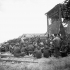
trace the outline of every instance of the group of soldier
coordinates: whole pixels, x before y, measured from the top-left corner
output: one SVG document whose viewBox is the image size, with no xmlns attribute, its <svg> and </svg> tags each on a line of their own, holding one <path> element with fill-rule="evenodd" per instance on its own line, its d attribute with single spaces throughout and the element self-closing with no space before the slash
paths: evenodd
<svg viewBox="0 0 70 70">
<path fill-rule="evenodd" d="M 66 36 L 64 37 L 63 38 L 56 34 L 52 35 L 50 37 L 46 37 L 46 39 L 45 40 L 41 40 L 39 37 L 36 41 L 32 41 L 31 43 L 25 41 L 23 42 L 20 41 L 20 43 L 16 43 L 14 44 L 10 43 L 6 43 L 6 45 L 4 45 L 0 48 L 0 52 L 1 51 L 5 52 L 8 51 L 14 55 L 14 56 L 19 57 L 27 55 L 32 55 L 32 56 L 37 58 L 46 57 L 47 58 L 52 56 L 57 57 L 61 57 L 59 56 L 63 57 L 67 56 L 70 52 L 70 44 Z"/>
<path fill-rule="evenodd" d="M 35 52 L 37 53 L 37 55 L 35 54 L 37 58 L 38 53 L 40 56 L 44 55 L 42 56 L 47 58 L 53 56 L 58 58 L 59 57 L 65 57 L 69 55 L 70 53 L 70 37 L 69 39 L 70 35 L 68 36 L 69 35 L 61 36 L 59 34 L 55 34 L 53 35 L 52 35 L 49 37 L 41 44 L 41 43 L 42 42 L 38 43 L 38 47 L 39 46 Z M 42 51 L 39 52 L 40 49 Z M 39 54 L 42 53 L 42 55 Z M 38 49 L 39 47 L 39 50 Z M 37 50 L 38 50 L 39 51 L 37 51 Z"/>
</svg>

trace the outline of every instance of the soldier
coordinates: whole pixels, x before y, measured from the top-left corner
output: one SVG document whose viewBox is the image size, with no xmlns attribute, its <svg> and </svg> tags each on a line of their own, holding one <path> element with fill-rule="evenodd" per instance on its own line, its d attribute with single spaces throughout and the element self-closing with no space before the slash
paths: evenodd
<svg viewBox="0 0 70 70">
<path fill-rule="evenodd" d="M 60 44 L 61 40 L 59 36 L 55 36 L 53 40 L 53 43 L 55 47 L 60 47 Z"/>
<path fill-rule="evenodd" d="M 27 46 L 27 51 L 30 53 L 28 54 L 32 54 L 34 50 L 34 46 L 31 44 Z"/>
<path fill-rule="evenodd" d="M 54 47 L 53 42 L 50 42 L 49 53 L 50 51 L 50 55 L 51 57 L 54 53 Z"/>
<path fill-rule="evenodd" d="M 42 57 L 42 53 L 40 47 L 36 48 L 35 49 L 33 54 L 35 56 L 33 57 L 40 58 Z"/>
<path fill-rule="evenodd" d="M 0 48 L 0 52 L 6 52 L 5 46 L 3 44 Z"/>
<path fill-rule="evenodd" d="M 59 53 L 60 48 L 60 44 L 61 40 L 60 37 L 55 34 L 55 36 L 53 40 L 54 50 L 54 56 L 57 57 L 60 55 L 60 51 Z"/>
<path fill-rule="evenodd" d="M 14 46 L 13 51 L 14 56 L 19 57 L 21 53 L 20 47 L 18 46 Z"/>
<path fill-rule="evenodd" d="M 40 47 L 43 47 L 44 45 L 43 41 L 42 43 L 41 41 L 39 44 Z"/>
<path fill-rule="evenodd" d="M 26 47 L 23 47 L 19 50 L 21 50 L 21 53 L 26 53 L 27 51 L 26 52 Z"/>
<path fill-rule="evenodd" d="M 47 45 L 46 44 L 43 50 L 43 55 L 46 59 L 47 58 L 50 56 L 49 46 Z"/>
<path fill-rule="evenodd" d="M 70 54 L 70 43 L 68 43 L 68 46 L 67 53 Z"/>
<path fill-rule="evenodd" d="M 68 49 L 67 51 L 68 47 L 67 45 L 62 45 L 60 51 L 62 57 L 66 57 L 67 55 Z"/>
<path fill-rule="evenodd" d="M 11 46 L 13 45 L 9 45 L 9 49 L 10 53 L 13 53 L 13 49 L 15 49 Z"/>
</svg>

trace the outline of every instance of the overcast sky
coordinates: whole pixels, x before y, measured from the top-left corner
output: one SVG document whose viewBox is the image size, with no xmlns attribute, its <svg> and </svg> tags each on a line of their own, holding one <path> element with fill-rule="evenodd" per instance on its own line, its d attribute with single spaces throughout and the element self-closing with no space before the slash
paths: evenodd
<svg viewBox="0 0 70 70">
<path fill-rule="evenodd" d="M 45 13 L 49 11 L 51 9 L 57 4 L 62 2 L 65 0 L 0 0 L 0 42 L 2 42 L 6 41 L 10 39 L 16 38 L 22 35 L 22 34 L 29 33 L 29 34 L 32 33 L 46 33 L 47 29 L 47 19 L 45 15 Z"/>
</svg>

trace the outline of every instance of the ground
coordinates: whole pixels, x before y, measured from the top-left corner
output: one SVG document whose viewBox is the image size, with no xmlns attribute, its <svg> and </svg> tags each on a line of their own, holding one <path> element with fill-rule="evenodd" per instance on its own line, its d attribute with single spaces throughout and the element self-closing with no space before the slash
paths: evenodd
<svg viewBox="0 0 70 70">
<path fill-rule="evenodd" d="M 35 61 L 39 62 L 37 63 L 20 63 L 6 62 L 0 62 L 0 70 L 70 70 L 70 56 L 67 57 L 62 58 L 58 58 L 60 59 L 53 57 L 47 58 L 35 59 Z M 18 57 L 18 59 L 19 59 L 19 58 Z M 23 59 L 23 58 L 22 57 L 22 59 Z"/>
</svg>

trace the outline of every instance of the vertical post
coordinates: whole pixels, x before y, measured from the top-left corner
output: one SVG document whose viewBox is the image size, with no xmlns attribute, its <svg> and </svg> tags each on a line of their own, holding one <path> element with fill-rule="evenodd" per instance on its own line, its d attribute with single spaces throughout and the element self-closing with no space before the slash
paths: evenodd
<svg viewBox="0 0 70 70">
<path fill-rule="evenodd" d="M 48 32 L 48 14 L 47 16 L 47 34 Z"/>
<path fill-rule="evenodd" d="M 59 5 L 59 22 L 60 22 L 60 26 L 62 24 L 62 19 L 61 19 L 62 16 L 61 16 L 61 5 Z M 60 28 L 59 28 L 59 32 L 60 32 Z M 59 26 L 59 27 L 61 27 Z"/>
<path fill-rule="evenodd" d="M 61 11 L 61 5 L 59 5 L 59 19 L 61 25 L 62 23 L 62 21 L 61 16 L 62 18 Z"/>
<path fill-rule="evenodd" d="M 47 13 L 47 32 L 49 37 L 49 20 L 48 22 L 49 17 Z"/>
</svg>

